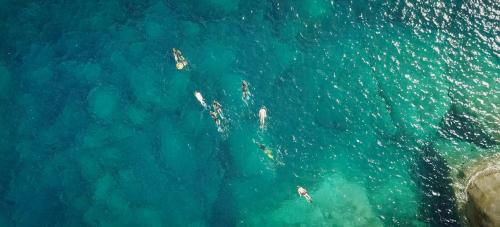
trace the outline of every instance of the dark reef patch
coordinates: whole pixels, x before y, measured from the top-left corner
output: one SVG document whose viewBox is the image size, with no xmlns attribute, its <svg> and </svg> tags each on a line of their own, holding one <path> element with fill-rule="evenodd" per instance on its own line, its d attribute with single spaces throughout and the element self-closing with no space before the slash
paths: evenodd
<svg viewBox="0 0 500 227">
<path fill-rule="evenodd" d="M 459 109 L 457 106 L 453 105 L 444 117 L 441 123 L 441 126 L 439 132 L 440 135 L 447 139 L 456 138 L 467 142 L 472 143 L 482 148 L 490 148 L 496 144 L 494 140 L 487 134 L 482 130 L 474 116 L 464 111 Z"/>
<path fill-rule="evenodd" d="M 446 162 L 438 153 L 431 142 L 420 147 L 416 152 L 417 158 L 415 172 L 415 180 L 421 191 L 421 197 L 420 212 L 425 221 L 434 226 L 459 226 L 457 210 L 455 199 L 449 175 L 450 170 Z"/>
</svg>

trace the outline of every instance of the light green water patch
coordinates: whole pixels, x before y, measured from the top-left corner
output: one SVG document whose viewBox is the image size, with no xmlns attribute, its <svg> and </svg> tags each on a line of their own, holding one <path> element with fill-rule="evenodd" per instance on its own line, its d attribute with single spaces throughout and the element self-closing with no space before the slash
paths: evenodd
<svg viewBox="0 0 500 227">
<path fill-rule="evenodd" d="M 435 140 L 434 146 L 436 150 L 446 161 L 448 165 L 452 170 L 452 174 L 458 174 L 458 172 L 464 165 L 469 163 L 475 160 L 479 160 L 493 154 L 499 149 L 494 147 L 485 149 L 486 148 L 481 148 L 475 145 L 470 143 L 452 139 L 453 140 L 443 139 L 439 139 Z"/>
<path fill-rule="evenodd" d="M 113 190 L 108 193 L 110 195 L 102 200 L 93 203 L 86 211 L 84 215 L 84 220 L 87 224 L 92 225 L 107 226 L 111 226 L 116 224 L 121 225 L 126 225 L 133 220 L 133 212 L 124 198 L 122 194 L 118 191 Z M 105 216 L 102 215 L 102 210 L 107 210 L 107 215 Z"/>
<path fill-rule="evenodd" d="M 135 97 L 137 101 L 144 105 L 149 105 L 162 106 L 165 101 L 167 101 L 166 93 L 162 92 L 162 85 L 156 71 L 150 67 L 145 66 L 136 68 L 131 72 L 127 75 L 129 82 L 129 84 Z"/>
<path fill-rule="evenodd" d="M 103 225 L 120 223 L 127 225 L 134 223 L 141 225 L 153 226 L 158 225 L 163 226 L 169 224 L 176 225 L 182 223 L 198 222 L 205 211 L 205 205 L 200 204 L 201 199 L 190 196 L 184 196 L 193 194 L 187 185 L 194 181 L 192 169 L 186 164 L 186 160 L 195 160 L 196 158 L 188 157 L 184 154 L 176 153 L 172 149 L 168 150 L 171 154 L 167 154 L 160 150 L 159 156 L 155 156 L 156 151 L 152 148 L 151 137 L 147 134 L 137 134 L 120 144 L 112 145 L 98 156 L 99 162 L 91 157 L 87 160 L 91 163 L 99 163 L 88 168 L 97 174 L 98 179 L 94 180 L 94 201 L 85 210 L 85 221 L 89 223 L 99 223 Z M 170 161 L 184 165 L 179 174 Z M 167 212 L 175 215 L 168 219 L 158 214 Z M 123 163 L 127 164 L 117 167 L 111 164 L 104 164 L 108 162 Z M 181 139 L 176 136 L 176 138 L 169 138 L 166 142 L 170 143 Z M 105 217 L 97 211 L 104 209 L 108 211 Z M 177 157 L 168 157 L 168 161 L 162 157 L 177 154 Z M 189 176 L 193 178 L 187 181 L 179 180 Z M 148 219 L 149 220 L 137 219 L 138 214 Z M 176 206 L 168 205 L 175 202 Z M 113 146 L 120 146 L 115 150 Z M 166 125 L 162 122 L 159 126 Z M 166 133 L 170 135 L 170 130 Z M 163 133 L 162 138 L 166 138 Z"/>
<path fill-rule="evenodd" d="M 311 1 L 296 2 L 292 1 L 283 1 L 279 3 L 280 7 L 279 11 L 275 12 L 273 19 L 278 20 L 274 23 L 278 29 L 280 38 L 292 41 L 299 41 L 301 45 L 307 46 L 311 44 L 316 45 L 320 43 L 323 46 L 328 43 L 336 42 L 336 36 L 346 33 L 355 34 L 351 32 L 351 26 L 356 25 L 358 21 L 352 18 L 351 11 L 353 9 L 340 2 L 326 1 L 320 0 L 316 1 Z M 348 10 L 348 12 L 343 12 Z"/>
<path fill-rule="evenodd" d="M 247 102 L 250 106 L 246 105 L 242 98 L 241 84 L 244 79 L 250 83 L 250 91 L 252 95 L 256 88 L 252 86 L 254 85 L 244 75 L 237 73 L 229 73 L 219 76 L 221 77 L 213 78 L 217 81 L 214 84 L 216 94 L 214 94 L 213 100 L 217 100 L 222 105 L 224 116 L 223 124 L 229 127 L 229 135 L 231 132 L 232 128 L 249 127 L 250 125 L 244 124 L 248 119 L 254 117 L 258 110 L 250 104 L 254 101 L 252 100 Z M 258 121 L 255 119 L 254 124 Z"/>
<path fill-rule="evenodd" d="M 147 124 L 145 123 L 150 123 L 152 119 L 150 118 L 152 117 L 150 112 L 138 105 L 134 104 L 131 104 L 126 107 L 126 114 L 129 121 L 134 125 L 139 126 Z"/>
<path fill-rule="evenodd" d="M 66 62 L 59 65 L 59 68 L 63 70 L 67 73 L 77 78 L 81 82 L 86 82 L 91 84 L 95 84 L 102 80 L 104 73 L 101 64 L 94 62 L 83 62 L 69 61 L 71 62 Z"/>
<path fill-rule="evenodd" d="M 186 102 L 191 102 L 192 109 L 187 109 L 183 110 L 182 114 L 180 119 L 177 119 L 177 123 L 180 131 L 181 129 L 183 132 L 192 136 L 199 136 L 208 132 L 216 132 L 217 130 L 215 125 L 208 112 L 204 111 L 197 101 L 193 97 L 194 100 L 189 100 Z M 213 136 L 214 134 L 210 134 Z"/>
<path fill-rule="evenodd" d="M 136 42 L 130 43 L 124 51 L 124 54 L 128 61 L 129 61 L 134 64 L 140 65 L 145 68 L 151 65 L 152 59 L 156 59 L 156 53 L 154 52 L 148 51 L 147 47 L 146 42 L 138 41 Z"/>
<path fill-rule="evenodd" d="M 107 50 L 106 53 L 110 53 L 113 54 L 114 52 L 121 53 L 118 51 L 126 52 L 127 50 L 125 49 L 126 45 L 137 42 L 141 41 L 144 35 L 141 30 L 136 27 L 139 25 L 131 24 L 129 25 L 123 25 L 118 27 L 111 33 L 113 37 L 116 37 L 116 41 L 118 42 L 110 43 L 105 43 L 111 45 L 112 45 L 110 50 Z M 115 48 L 119 47 L 117 48 L 124 48 L 119 50 Z"/>
<path fill-rule="evenodd" d="M 134 129 L 125 124 L 118 124 L 111 126 L 104 126 L 97 124 L 89 124 L 86 129 L 80 132 L 76 137 L 77 143 L 81 149 L 94 149 L 103 147 L 108 145 L 117 144 L 128 138 L 132 137 L 134 133 Z"/>
<path fill-rule="evenodd" d="M 330 13 L 331 6 L 329 2 L 321 0 L 313 0 L 311 1 L 306 1 L 300 2 L 298 9 L 300 15 L 304 15 L 307 19 L 308 18 L 315 20 L 319 19 L 323 19 L 328 16 L 329 11 Z"/>
<path fill-rule="evenodd" d="M 53 127 L 57 130 L 55 134 L 61 136 L 72 135 L 82 129 L 86 126 L 88 122 L 89 116 L 85 107 L 85 106 L 80 103 L 68 101 L 64 103 L 64 108 L 58 113 L 58 117 L 54 119 L 51 127 Z M 70 94 L 68 99 L 76 98 L 74 94 Z"/>
<path fill-rule="evenodd" d="M 282 226 L 299 225 L 318 226 L 331 225 L 335 222 L 334 226 L 383 226 L 381 220 L 376 215 L 368 198 L 366 190 L 361 186 L 355 183 L 349 181 L 340 175 L 335 175 L 331 177 L 328 177 L 314 188 L 309 188 L 309 193 L 313 199 L 313 203 L 309 204 L 302 198 L 300 198 L 297 194 L 295 198 L 283 202 L 281 207 L 272 212 L 270 216 L 272 225 Z M 266 220 L 251 220 L 252 225 L 264 224 Z"/>
<path fill-rule="evenodd" d="M 7 226 L 12 225 L 9 220 L 7 216 L 7 214 L 1 214 L 0 217 L 0 225 L 5 226 Z M 11 224 L 8 224 L 9 223 Z"/>
<path fill-rule="evenodd" d="M 238 8 L 239 2 L 241 1 L 237 0 L 201 0 L 201 1 L 194 3 L 193 3 L 195 8 L 202 11 L 202 12 L 206 12 L 215 13 L 221 15 L 226 15 L 235 12 Z"/>
<path fill-rule="evenodd" d="M 189 76 L 181 73 L 173 73 L 170 78 L 165 78 L 165 82 L 161 83 L 161 94 L 165 97 L 159 105 L 169 111 L 172 111 L 177 109 L 189 100 L 194 100 L 193 91 L 189 89 L 190 80 Z"/>
<path fill-rule="evenodd" d="M 298 37 L 301 31 L 301 27 L 299 22 L 295 20 L 292 20 L 288 21 L 284 19 L 280 19 L 279 23 L 277 22 L 276 22 L 272 25 L 275 26 L 278 33 L 277 35 L 280 40 L 292 41 Z"/>
<path fill-rule="evenodd" d="M 95 187 L 93 197 L 96 200 L 104 200 L 108 198 L 110 194 L 112 188 L 116 186 L 116 182 L 110 174 L 105 174 L 105 175 L 99 178 L 95 183 Z"/>
<path fill-rule="evenodd" d="M 162 119 L 160 124 L 161 132 L 161 154 L 164 158 L 164 162 L 167 167 L 172 173 L 180 178 L 194 179 L 194 172 L 196 171 L 198 163 L 195 155 L 192 150 L 187 149 L 187 145 L 188 143 L 184 137 L 175 130 L 175 125 L 172 124 L 169 119 Z"/>
<path fill-rule="evenodd" d="M 426 223 L 419 221 L 419 209 L 420 199 L 416 195 L 417 192 L 409 174 L 402 175 L 390 175 L 384 180 L 384 184 L 375 186 L 371 186 L 370 195 L 370 200 L 375 208 L 377 213 L 385 225 L 410 226 L 426 226 Z"/>
<path fill-rule="evenodd" d="M 256 145 L 252 140 L 252 139 L 256 137 L 257 132 L 255 130 L 254 132 L 247 130 L 233 130 L 229 139 L 230 147 L 230 151 L 232 155 L 234 160 L 234 164 L 238 170 L 238 173 L 245 177 L 253 177 L 258 176 L 261 180 L 265 179 L 269 180 L 275 178 L 274 167 L 274 162 L 267 157 Z M 254 135 L 253 138 L 249 136 Z"/>
<path fill-rule="evenodd" d="M 295 47 L 290 45 L 286 45 L 281 42 L 276 40 L 276 41 L 271 44 L 273 47 L 273 53 L 274 51 L 276 57 L 277 63 L 277 64 L 273 66 L 279 66 L 283 68 L 286 68 L 290 66 L 296 58 L 298 54 L 297 55 L 298 50 L 293 48 Z"/>
<path fill-rule="evenodd" d="M 81 176 L 86 180 L 90 182 L 93 182 L 101 177 L 103 170 L 102 168 L 96 160 L 92 151 L 90 150 L 85 150 L 81 152 L 80 151 L 79 156 L 77 162 Z"/>
<path fill-rule="evenodd" d="M 120 150 L 118 147 L 109 146 L 99 151 L 99 155 L 96 157 L 98 161 L 103 168 L 111 170 L 115 170 L 120 168 L 124 166 L 124 164 L 120 162 L 123 159 L 124 155 Z"/>
<path fill-rule="evenodd" d="M 34 70 L 30 75 L 31 81 L 34 85 L 41 86 L 53 79 L 54 75 L 54 73 L 51 67 L 49 66 L 44 66 Z"/>
<path fill-rule="evenodd" d="M 122 48 L 111 44 L 104 47 L 107 54 L 103 57 L 102 61 L 106 63 L 102 63 L 111 69 L 110 73 L 106 73 L 102 76 L 100 81 L 105 82 L 116 85 L 120 85 L 125 84 L 129 81 L 129 76 L 137 70 L 134 63 L 126 56 L 126 53 L 121 50 Z"/>
<path fill-rule="evenodd" d="M 50 60 L 55 59 L 56 52 L 55 54 L 55 52 L 54 47 L 47 43 L 40 43 L 36 42 L 31 45 L 30 44 L 29 50 L 26 51 L 26 53 L 24 65 L 29 71 L 39 69 L 43 69 L 43 67 L 52 67 L 54 63 Z"/>
<path fill-rule="evenodd" d="M 235 51 L 230 44 L 226 44 L 222 41 L 208 40 L 202 44 L 201 50 L 196 52 L 196 56 L 192 58 L 198 60 L 197 69 L 205 73 L 206 76 L 213 77 L 217 77 L 221 74 L 227 72 L 226 68 L 227 69 L 232 67 L 231 66 L 234 62 L 236 56 Z"/>
<path fill-rule="evenodd" d="M 235 178 L 231 180 L 229 185 L 236 209 L 235 211 L 238 215 L 239 222 L 246 226 L 254 218 L 260 219 L 265 217 L 269 218 L 273 215 L 268 210 L 270 205 L 277 202 L 270 196 L 277 188 L 274 181 L 264 181 L 258 177 L 249 177 L 243 178 L 239 178 Z"/>
<path fill-rule="evenodd" d="M 11 83 L 11 76 L 8 69 L 7 68 L 3 63 L 0 63 L 0 98 L 6 98 L 8 93 L 10 89 Z"/>
<path fill-rule="evenodd" d="M 163 212 L 159 210 L 148 208 L 143 208 L 145 207 L 137 209 L 136 208 L 135 219 L 132 223 L 128 223 L 137 226 L 143 226 L 160 227 L 165 225 L 165 223 L 163 220 L 163 216 L 162 214 Z"/>
<path fill-rule="evenodd" d="M 226 104 L 227 103 L 236 104 L 237 102 L 241 102 L 242 93 L 241 88 L 242 80 L 246 79 L 242 76 L 243 75 L 233 73 L 231 74 L 224 74 L 219 77 L 216 77 L 217 82 L 217 86 L 221 92 L 219 94 Z"/>
<path fill-rule="evenodd" d="M 240 2 L 239 0 L 232 1 L 230 0 L 203 0 L 195 2 L 186 2 L 166 3 L 178 14 L 187 17 L 201 18 L 205 20 L 215 20 L 228 17 L 237 12 Z"/>
<path fill-rule="evenodd" d="M 154 21 L 148 21 L 146 22 L 145 23 L 145 33 L 149 39 L 154 40 L 158 40 L 162 38 L 167 32 L 168 31 L 166 27 Z"/>
<path fill-rule="evenodd" d="M 87 15 L 83 17 L 84 19 L 81 26 L 85 26 L 84 29 L 91 31 L 108 31 L 111 27 L 115 26 L 117 21 L 123 22 L 127 20 L 127 16 L 120 6 L 119 1 L 112 0 L 108 1 L 99 3 L 100 7 L 98 11 L 93 11 L 92 15 L 90 16 Z M 91 4 L 89 7 L 93 7 Z"/>
<path fill-rule="evenodd" d="M 194 38 L 199 36 L 201 32 L 201 28 L 200 24 L 197 23 L 192 21 L 181 21 L 176 24 L 178 26 L 177 29 L 179 30 L 182 37 L 187 37 Z"/>
<path fill-rule="evenodd" d="M 260 57 L 262 58 L 261 60 L 265 61 L 265 65 L 263 67 L 263 71 L 266 76 L 267 80 L 271 81 L 275 81 L 280 79 L 285 74 L 290 72 L 286 71 L 293 67 L 292 64 L 298 64 L 297 59 L 301 54 L 296 43 L 291 43 L 285 44 L 281 41 L 276 38 L 271 39 L 267 38 L 268 42 L 269 49 L 265 50 Z"/>
<path fill-rule="evenodd" d="M 99 119 L 104 120 L 110 120 L 116 117 L 119 110 L 120 110 L 121 98 L 120 92 L 115 87 L 111 86 L 102 86 L 94 88 L 88 95 L 89 108 L 89 112 L 93 115 Z"/>
<path fill-rule="evenodd" d="M 77 141 L 83 149 L 91 148 L 95 148 L 99 147 L 103 145 L 108 141 L 111 136 L 107 134 L 107 132 L 106 128 L 98 126 L 99 125 L 93 124 L 89 125 L 85 131 L 78 134 L 76 139 Z"/>
<path fill-rule="evenodd" d="M 36 97 L 34 95 L 27 93 L 23 93 L 25 94 L 20 94 L 15 97 L 16 102 L 21 106 L 24 107 L 20 115 L 19 125 L 17 126 L 17 130 L 18 136 L 27 136 L 31 134 L 34 128 L 39 127 L 40 123 L 40 116 L 42 105 L 41 103 L 37 101 Z"/>
</svg>

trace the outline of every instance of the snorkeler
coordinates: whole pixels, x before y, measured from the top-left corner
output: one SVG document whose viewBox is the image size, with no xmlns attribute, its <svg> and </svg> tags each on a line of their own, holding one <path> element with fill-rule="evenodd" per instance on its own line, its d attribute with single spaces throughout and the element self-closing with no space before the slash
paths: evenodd
<svg viewBox="0 0 500 227">
<path fill-rule="evenodd" d="M 264 145 L 256 142 L 256 144 L 259 148 L 260 149 L 271 159 L 274 159 L 273 155 L 272 150 L 268 148 Z"/>
<path fill-rule="evenodd" d="M 196 91 L 195 90 L 194 95 L 196 98 L 205 109 L 207 109 L 207 105 L 204 100 L 203 97 L 200 92 Z"/>
<path fill-rule="evenodd" d="M 213 105 L 212 105 L 216 113 L 219 114 L 222 119 L 224 118 L 222 111 L 222 107 L 220 103 L 214 100 L 213 103 Z"/>
<path fill-rule="evenodd" d="M 213 111 L 210 111 L 210 114 L 216 125 L 218 129 L 218 131 L 222 131 L 220 119 L 217 117 L 217 113 Z"/>
<path fill-rule="evenodd" d="M 297 191 L 300 196 L 305 198 L 307 202 L 312 203 L 312 198 L 304 188 L 300 186 L 297 186 Z"/>
<path fill-rule="evenodd" d="M 241 85 L 242 93 L 242 98 L 244 102 L 245 100 L 245 102 L 249 100 L 250 96 L 249 88 L 248 87 L 249 85 L 247 81 L 243 80 L 242 81 L 242 87 Z"/>
<path fill-rule="evenodd" d="M 267 108 L 264 106 L 262 106 L 258 113 L 259 117 L 260 124 L 260 128 L 263 129 L 265 128 L 265 123 L 266 123 L 265 121 L 267 117 Z"/>
<path fill-rule="evenodd" d="M 174 58 L 176 62 L 176 68 L 179 70 L 181 70 L 188 65 L 188 64 L 187 60 L 183 57 L 181 52 L 178 50 L 174 48 L 172 49 Z"/>
</svg>

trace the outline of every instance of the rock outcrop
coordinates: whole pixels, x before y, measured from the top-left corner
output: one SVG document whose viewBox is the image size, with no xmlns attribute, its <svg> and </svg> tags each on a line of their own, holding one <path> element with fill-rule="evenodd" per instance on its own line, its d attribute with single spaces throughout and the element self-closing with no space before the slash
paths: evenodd
<svg viewBox="0 0 500 227">
<path fill-rule="evenodd" d="M 493 227 L 500 226 L 500 153 L 496 153 L 485 157 L 480 160 L 463 165 L 459 170 L 453 184 L 458 204 L 459 214 L 460 212 L 465 226 L 476 226 Z"/>
<path fill-rule="evenodd" d="M 467 200 L 465 206 L 465 213 L 471 226 L 481 226 L 490 227 L 500 226 L 500 162 L 493 166 L 491 166 L 478 172 L 473 176 L 470 179 L 466 189 Z"/>
</svg>

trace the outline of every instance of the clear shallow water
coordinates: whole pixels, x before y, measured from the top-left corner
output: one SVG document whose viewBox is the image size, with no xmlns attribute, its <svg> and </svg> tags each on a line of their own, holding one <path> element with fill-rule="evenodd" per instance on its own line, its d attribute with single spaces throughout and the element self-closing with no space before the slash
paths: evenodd
<svg viewBox="0 0 500 227">
<path fill-rule="evenodd" d="M 460 223 L 450 183 L 463 163 L 498 151 L 499 75 L 498 4 L 488 1 L 463 2 L 451 1 L 330 2 L 326 1 L 251 1 L 203 0 L 199 1 L 146 1 L 140 4 L 130 1 L 25 2 L 3 1 L 1 10 L 0 75 L 1 128 L 0 151 L 0 225 L 5 226 L 358 226 L 423 226 L 456 225 Z M 218 133 L 208 113 L 201 108 L 192 95 L 198 89 L 210 103 L 214 98 L 222 104 L 228 119 L 225 134 Z M 190 62 L 189 71 L 176 71 L 170 50 L 178 47 Z M 266 132 L 259 131 L 256 113 L 263 104 L 268 108 L 269 121 Z M 241 101 L 240 84 L 242 79 L 249 81 L 253 95 L 251 104 L 247 106 Z M 312 206 L 296 195 L 296 185 L 306 186 L 314 200 Z M 276 161 L 268 159 L 252 141 L 263 143 L 273 149 Z"/>
</svg>

